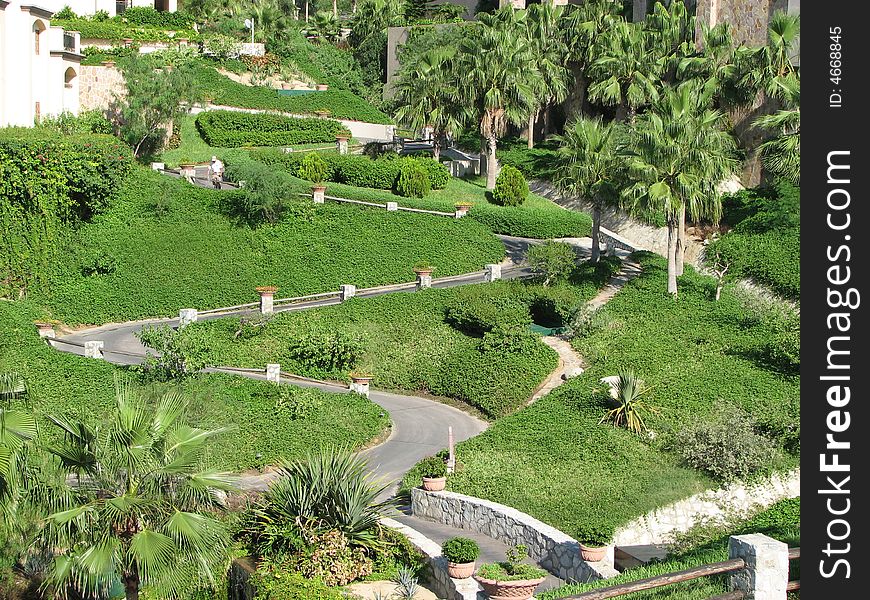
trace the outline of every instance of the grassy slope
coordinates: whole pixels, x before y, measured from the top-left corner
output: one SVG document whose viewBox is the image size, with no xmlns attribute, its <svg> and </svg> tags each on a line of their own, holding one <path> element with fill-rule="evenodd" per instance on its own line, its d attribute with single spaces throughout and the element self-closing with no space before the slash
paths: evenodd
<svg viewBox="0 0 870 600">
<path fill-rule="evenodd" d="M 713 533 L 713 538 L 692 547 L 679 550 L 663 561 L 632 569 L 613 579 L 585 584 L 566 585 L 538 596 L 542 600 L 553 600 L 595 589 L 683 570 L 714 562 L 728 560 L 728 536 L 755 533 L 762 533 L 786 543 L 791 547 L 800 546 L 800 497 L 779 502 L 726 532 Z M 668 586 L 657 590 L 630 594 L 623 597 L 631 600 L 696 600 L 710 597 L 730 591 L 726 576 L 713 576 Z M 798 562 L 792 562 L 791 580 L 799 579 Z"/>
<path fill-rule="evenodd" d="M 253 229 L 234 224 L 215 207 L 224 192 L 202 189 L 141 169 L 128 180 L 118 205 L 75 233 L 69 243 L 64 262 L 59 265 L 51 287 L 37 298 L 48 306 L 53 317 L 69 323 L 95 323 L 174 314 L 185 306 L 203 309 L 256 301 L 255 286 L 278 285 L 282 297 L 337 289 L 344 282 L 362 287 L 413 280 L 412 265 L 421 260 L 429 260 L 443 276 L 480 269 L 485 263 L 501 261 L 504 246 L 481 225 L 470 219 L 457 220 L 406 213 L 391 213 L 333 204 L 316 207 L 311 220 L 290 217 L 280 224 Z M 80 269 L 102 254 L 115 261 L 115 272 L 84 277 Z M 155 203 L 164 203 L 163 215 L 156 215 Z"/>
<path fill-rule="evenodd" d="M 599 377 L 615 374 L 622 367 L 633 367 L 653 388 L 645 400 L 660 409 L 659 415 L 647 415 L 647 423 L 660 433 L 702 417 L 723 401 L 735 403 L 759 418 L 782 442 L 799 430 L 799 378 L 777 374 L 741 355 L 742 350 L 768 337 L 766 332 L 727 290 L 718 304 L 709 300 L 711 280 L 687 272 L 676 305 L 667 296 L 663 260 L 648 255 L 641 258 L 645 273 L 628 284 L 604 309 L 611 318 L 610 325 L 574 343 L 590 365 L 586 372 L 535 404 L 494 424 L 487 432 L 459 446 L 457 455 L 466 468 L 448 481 L 449 489 L 504 503 L 524 511 L 571 534 L 580 523 L 612 521 L 618 525 L 659 506 L 687 496 L 714 484 L 699 473 L 679 466 L 676 457 L 626 431 L 597 423 L 606 409 Z M 788 457 L 781 467 L 794 463 Z"/>
<path fill-rule="evenodd" d="M 282 458 L 301 457 L 307 448 L 323 444 L 343 444 L 358 448 L 381 434 L 388 421 L 379 407 L 360 396 L 318 392 L 319 409 L 303 419 L 276 418 L 276 388 L 271 384 L 224 375 L 203 375 L 189 378 L 180 385 L 189 400 L 188 418 L 192 425 L 213 428 L 236 424 L 236 430 L 220 437 L 210 446 L 211 462 L 218 468 L 240 470 L 263 464 L 271 464 Z M 38 414 L 63 414 L 93 423 L 108 415 L 114 403 L 114 376 L 123 375 L 125 370 L 103 362 L 56 351 L 39 339 L 32 323 L 41 312 L 30 303 L 0 302 L 0 372 L 19 371 L 27 380 L 33 405 Z M 41 430 L 51 436 L 53 429 L 45 421 Z M 261 460 L 255 459 L 258 452 L 262 454 Z"/>
</svg>

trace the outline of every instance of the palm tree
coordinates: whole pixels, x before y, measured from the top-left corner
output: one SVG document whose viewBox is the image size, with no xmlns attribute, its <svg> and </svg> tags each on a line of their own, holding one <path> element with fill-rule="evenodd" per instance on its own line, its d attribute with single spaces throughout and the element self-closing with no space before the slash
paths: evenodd
<svg viewBox="0 0 870 600">
<path fill-rule="evenodd" d="M 21 400 L 26 401 L 27 391 L 26 383 L 22 376 L 15 372 L 0 373 L 0 514 L 4 519 L 14 514 L 14 507 L 25 479 L 23 461 L 27 444 L 36 436 L 37 428 L 35 417 L 27 406 L 16 406 Z"/>
<path fill-rule="evenodd" d="M 633 122 L 637 110 L 658 98 L 664 63 L 648 45 L 647 35 L 640 24 L 615 21 L 597 50 L 598 56 L 589 67 L 589 76 L 593 82 L 588 89 L 590 99 L 608 106 L 616 106 L 616 120 Z"/>
<path fill-rule="evenodd" d="M 674 88 L 667 88 L 661 98 L 653 104 L 652 110 L 642 116 L 633 132 L 632 148 L 626 151 L 629 157 L 629 167 L 635 183 L 627 188 L 624 195 L 631 202 L 665 214 L 668 230 L 668 293 L 677 296 L 677 260 L 681 259 L 684 250 L 678 240 L 678 229 L 684 229 L 687 212 L 693 220 L 704 218 L 717 222 L 721 215 L 721 201 L 715 186 L 736 170 L 735 142 L 732 136 L 722 130 L 724 115 L 719 111 L 709 109 L 702 87 L 697 81 L 688 81 Z"/>
<path fill-rule="evenodd" d="M 404 66 L 395 84 L 396 96 L 399 107 L 396 113 L 396 119 L 416 131 L 430 126 L 433 131 L 433 153 L 435 160 L 439 160 L 443 136 L 457 133 L 465 121 L 468 112 L 460 101 L 456 78 L 453 73 L 456 48 L 446 47 L 438 47 L 422 54 L 411 63 Z"/>
<path fill-rule="evenodd" d="M 534 129 L 538 116 L 543 112 L 545 116 L 551 106 L 564 100 L 568 93 L 567 45 L 560 33 L 563 12 L 562 7 L 548 4 L 534 4 L 528 7 L 523 30 L 528 40 L 530 48 L 530 56 L 541 76 L 533 78 L 534 90 L 534 103 L 529 111 L 528 124 L 528 148 L 534 148 Z"/>
<path fill-rule="evenodd" d="M 122 581 L 127 600 L 137 600 L 142 585 L 151 586 L 162 595 L 174 595 L 189 585 L 214 582 L 213 573 L 227 566 L 229 538 L 222 524 L 204 511 L 216 507 L 219 490 L 231 489 L 229 475 L 199 468 L 207 442 L 224 430 L 201 430 L 183 423 L 185 402 L 177 392 L 169 392 L 158 398 L 151 409 L 142 394 L 125 382 L 116 381 L 116 407 L 109 425 L 103 431 L 58 417 L 49 417 L 64 436 L 63 442 L 48 448 L 67 476 L 52 502 L 63 507 L 45 518 L 39 536 L 41 545 L 57 551 L 50 580 L 59 589 L 70 587 L 85 595 L 100 594 Z"/>
<path fill-rule="evenodd" d="M 462 94 L 469 104 L 474 106 L 479 117 L 479 128 L 486 145 L 487 189 L 494 190 L 498 167 L 496 152 L 499 138 L 504 135 L 508 124 L 521 125 L 526 118 L 533 104 L 535 84 L 540 75 L 534 65 L 529 44 L 516 23 L 519 18 L 511 7 L 488 14 L 480 14 L 477 36 L 466 37 L 460 47 L 461 62 L 456 75 L 461 78 Z"/>
<path fill-rule="evenodd" d="M 591 262 L 597 262 L 600 254 L 599 236 L 602 210 L 605 206 L 615 205 L 620 199 L 619 185 L 623 174 L 625 158 L 621 153 L 617 129 L 619 125 L 614 122 L 606 123 L 600 118 L 592 119 L 580 118 L 567 126 L 564 135 L 557 138 L 561 145 L 558 152 L 561 163 L 557 174 L 557 184 L 562 190 L 589 201 L 593 207 L 593 217 Z"/>
<path fill-rule="evenodd" d="M 405 0 L 361 0 L 352 21 L 352 30 L 349 41 L 353 47 L 357 47 L 372 34 L 379 33 L 391 26 L 403 25 L 405 21 L 405 14 L 406 4 Z"/>
<path fill-rule="evenodd" d="M 800 80 L 796 73 L 779 78 L 777 82 L 782 88 L 782 92 L 777 93 L 782 99 L 785 107 L 773 114 L 761 116 L 755 121 L 755 125 L 769 131 L 775 132 L 777 136 L 761 144 L 762 159 L 766 168 L 772 173 L 787 180 L 796 185 L 800 184 Z"/>
</svg>

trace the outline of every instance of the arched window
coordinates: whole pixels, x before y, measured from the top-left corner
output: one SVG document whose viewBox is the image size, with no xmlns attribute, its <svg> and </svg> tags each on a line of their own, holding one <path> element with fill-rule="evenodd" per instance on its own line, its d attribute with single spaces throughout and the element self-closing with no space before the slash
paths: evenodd
<svg viewBox="0 0 870 600">
<path fill-rule="evenodd" d="M 75 79 L 77 75 L 75 71 L 71 66 L 64 72 L 64 85 L 66 89 L 72 88 Z"/>
<path fill-rule="evenodd" d="M 40 41 L 41 35 L 45 30 L 46 28 L 43 22 L 39 20 L 36 20 L 33 25 L 34 43 L 34 53 L 39 56 L 40 52 Z"/>
</svg>

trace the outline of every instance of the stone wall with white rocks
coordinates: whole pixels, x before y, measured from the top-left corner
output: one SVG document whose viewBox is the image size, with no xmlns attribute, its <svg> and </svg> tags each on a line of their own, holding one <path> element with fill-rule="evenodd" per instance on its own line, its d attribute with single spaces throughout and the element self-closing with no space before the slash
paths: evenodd
<svg viewBox="0 0 870 600">
<path fill-rule="evenodd" d="M 781 500 L 798 497 L 800 493 L 800 470 L 796 469 L 784 474 L 777 474 L 766 480 L 753 484 L 738 483 L 715 490 L 706 491 L 653 511 L 628 523 L 615 532 L 614 543 L 618 546 L 664 544 L 673 542 L 675 533 L 682 533 L 701 523 L 721 523 L 735 517 L 747 517 Z"/>
<path fill-rule="evenodd" d="M 619 574 L 613 566 L 613 548 L 609 547 L 606 559 L 595 563 L 585 562 L 580 555 L 578 542 L 562 532 L 516 509 L 490 501 L 450 492 L 428 492 L 419 488 L 411 489 L 411 507 L 413 515 L 458 528 L 476 531 L 503 542 L 508 545 L 525 544 L 529 551 L 529 556 L 554 575 L 566 581 L 582 582 L 613 577 Z"/>
</svg>

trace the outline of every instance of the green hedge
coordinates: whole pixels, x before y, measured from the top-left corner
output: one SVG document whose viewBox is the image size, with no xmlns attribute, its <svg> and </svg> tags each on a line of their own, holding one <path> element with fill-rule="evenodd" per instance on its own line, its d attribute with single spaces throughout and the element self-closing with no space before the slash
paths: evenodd
<svg viewBox="0 0 870 600">
<path fill-rule="evenodd" d="M 338 289 L 341 284 L 350 283 L 365 287 L 413 280 L 412 265 L 422 259 L 430 260 L 445 275 L 476 271 L 487 263 L 501 261 L 505 247 L 484 227 L 470 219 L 454 220 L 402 212 L 398 214 L 338 204 L 315 205 L 276 224 L 251 228 L 237 223 L 224 209 L 238 193 L 204 189 L 140 168 L 121 185 L 118 207 L 74 232 L 56 266 L 50 285 L 32 291 L 62 320 L 71 323 L 98 323 L 177 314 L 179 308 L 192 307 L 204 309 L 256 301 L 255 286 L 278 285 L 281 295 L 293 296 Z M 96 262 L 114 265 L 110 272 L 96 272 L 88 267 Z M 309 187 L 300 179 L 300 190 Z"/>
<path fill-rule="evenodd" d="M 59 26 L 68 31 L 79 31 L 81 40 L 90 39 L 117 41 L 128 39 L 143 42 L 170 42 L 185 38 L 189 40 L 200 40 L 200 35 L 191 28 L 177 29 L 173 35 L 169 35 L 169 29 L 150 26 L 139 26 L 114 20 L 100 21 L 94 21 L 82 18 L 68 20 L 60 20 L 52 19 L 51 26 Z"/>
<path fill-rule="evenodd" d="M 113 137 L 105 135 L 83 134 L 63 135 L 57 132 L 38 128 L 32 129 L 12 128 L 0 131 L 0 227 L 4 231 L 0 243 L 0 296 L 14 295 L 32 286 L 44 284 L 59 250 L 58 243 L 69 225 L 88 220 L 108 207 L 117 199 L 119 185 L 131 169 L 132 157 L 129 148 Z"/>
<path fill-rule="evenodd" d="M 275 90 L 257 86 L 248 86 L 233 81 L 217 72 L 215 68 L 203 62 L 198 68 L 196 74 L 197 83 L 203 93 L 213 104 L 246 108 L 273 110 L 297 114 L 315 114 L 317 110 L 325 109 L 329 111 L 332 118 L 352 120 L 380 124 L 391 124 L 392 120 L 385 114 L 349 91 L 331 89 L 324 91 L 292 96 L 281 95 Z"/>
<path fill-rule="evenodd" d="M 287 117 L 282 115 L 228 111 L 207 111 L 196 116 L 196 125 L 205 143 L 215 147 L 265 146 L 278 146 L 324 142 L 334 142 L 338 135 L 351 135 L 339 122 L 324 119 Z"/>
<path fill-rule="evenodd" d="M 333 445 L 359 448 L 382 434 L 389 423 L 389 416 L 378 406 L 361 396 L 353 394 L 335 394 L 312 390 L 306 391 L 313 410 L 296 420 L 285 411 L 286 403 L 279 402 L 279 390 L 272 384 L 229 375 L 196 375 L 178 384 L 179 390 L 188 401 L 187 417 L 190 425 L 209 429 L 230 426 L 236 429 L 213 439 L 209 446 L 209 460 L 216 469 L 237 471 L 274 464 L 281 460 L 302 458 L 310 447 Z M 58 430 L 43 419 L 47 414 L 62 415 L 82 419 L 93 425 L 110 413 L 114 403 L 115 375 L 130 375 L 125 369 L 53 349 L 40 339 L 32 322 L 46 319 L 46 311 L 32 302 L 0 302 L 0 372 L 17 371 L 24 376 L 31 391 L 31 401 L 42 422 L 43 433 L 53 437 Z M 156 393 L 166 388 L 162 385 L 154 384 Z"/>
<path fill-rule="evenodd" d="M 326 181 L 340 183 L 356 187 L 390 190 L 395 188 L 402 166 L 413 162 L 421 166 L 428 177 L 432 189 L 443 189 L 451 179 L 447 168 L 430 158 L 403 158 L 393 155 L 378 159 L 371 159 L 365 156 L 355 155 L 340 155 L 336 153 L 327 152 L 319 154 L 326 164 Z M 297 177 L 306 153 L 285 153 L 275 150 L 255 150 L 250 153 L 252 158 L 271 166 L 279 166 Z"/>
<path fill-rule="evenodd" d="M 114 20 L 141 26 L 152 26 L 170 30 L 178 30 L 191 29 L 195 20 L 193 16 L 187 13 L 182 10 L 174 12 L 164 11 L 158 11 L 151 7 L 128 7 L 124 12 L 116 16 Z"/>
</svg>

